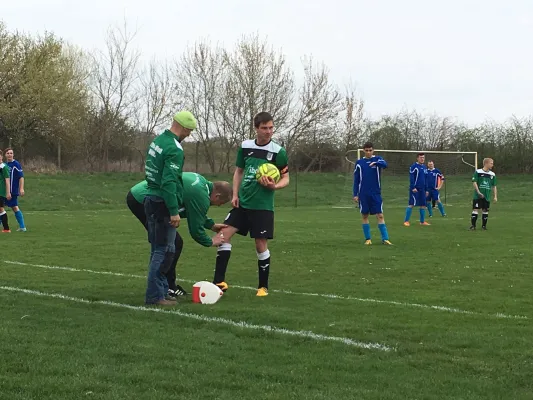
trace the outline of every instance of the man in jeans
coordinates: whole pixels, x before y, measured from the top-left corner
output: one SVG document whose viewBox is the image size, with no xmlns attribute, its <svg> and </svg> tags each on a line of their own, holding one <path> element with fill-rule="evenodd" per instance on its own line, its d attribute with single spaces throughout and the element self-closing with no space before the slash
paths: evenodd
<svg viewBox="0 0 533 400">
<path fill-rule="evenodd" d="M 183 207 L 179 209 L 180 219 L 188 219 L 188 226 L 191 237 L 199 244 L 205 247 L 218 247 L 225 239 L 218 234 L 210 238 L 204 230 L 208 229 L 217 233 L 227 225 L 217 224 L 207 216 L 209 208 L 214 205 L 220 206 L 230 201 L 232 194 L 232 187 L 230 183 L 223 181 L 209 181 L 200 174 L 193 172 L 184 172 L 182 176 L 184 187 Z M 143 180 L 131 188 L 126 197 L 126 202 L 129 209 L 147 230 L 146 216 L 143 204 L 147 189 L 147 181 Z M 174 245 L 175 249 L 174 256 L 166 276 L 169 288 L 167 296 L 174 297 L 188 294 L 183 288 L 176 283 L 176 266 L 184 247 L 184 243 L 179 231 L 176 232 Z"/>
<path fill-rule="evenodd" d="M 145 300 L 145 304 L 168 305 L 176 305 L 175 299 L 167 298 L 168 284 L 165 276 L 174 257 L 176 230 L 180 222 L 179 210 L 183 205 L 183 186 L 182 175 L 184 159 L 183 149 L 180 143 L 196 128 L 197 123 L 191 112 L 181 111 L 174 115 L 171 127 L 155 138 L 148 148 L 145 166 L 145 178 L 148 185 L 144 205 L 147 222 L 148 240 L 151 245 L 150 259 Z"/>
</svg>

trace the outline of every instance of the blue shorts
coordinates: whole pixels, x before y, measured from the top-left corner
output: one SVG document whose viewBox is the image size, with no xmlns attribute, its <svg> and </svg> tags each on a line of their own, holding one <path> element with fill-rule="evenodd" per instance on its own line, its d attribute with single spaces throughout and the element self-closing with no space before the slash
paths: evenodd
<svg viewBox="0 0 533 400">
<path fill-rule="evenodd" d="M 435 189 L 429 189 L 428 192 L 427 200 L 428 202 L 433 200 L 437 201 L 440 200 L 439 190 Z"/>
<path fill-rule="evenodd" d="M 380 194 L 363 194 L 359 196 L 359 206 L 361 214 L 369 214 L 373 215 L 383 213 L 383 203 L 382 198 Z"/>
<path fill-rule="evenodd" d="M 5 204 L 8 207 L 12 208 L 16 206 L 18 206 L 18 196 L 16 195 L 12 195 L 11 199 L 9 200 L 6 199 Z"/>
<path fill-rule="evenodd" d="M 426 206 L 426 194 L 424 190 L 419 190 L 418 192 L 414 193 L 411 191 L 409 195 L 409 206 L 417 206 L 419 207 Z"/>
</svg>

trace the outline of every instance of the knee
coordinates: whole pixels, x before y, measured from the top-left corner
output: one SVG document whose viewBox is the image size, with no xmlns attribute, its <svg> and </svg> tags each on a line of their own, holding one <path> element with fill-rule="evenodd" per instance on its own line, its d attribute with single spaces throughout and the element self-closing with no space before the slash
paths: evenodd
<svg viewBox="0 0 533 400">
<path fill-rule="evenodd" d="M 231 239 L 236 232 L 235 228 L 231 227 L 227 227 L 220 230 L 219 234 L 224 237 L 225 244 L 226 243 L 230 243 L 231 241 Z"/>
<path fill-rule="evenodd" d="M 258 253 L 262 253 L 268 250 L 268 243 L 267 239 L 260 238 L 262 239 L 256 239 L 255 243 L 256 245 L 256 252 Z"/>
<path fill-rule="evenodd" d="M 15 206 L 12 208 L 13 212 L 18 212 L 19 211 L 19 207 L 17 206 Z"/>
<path fill-rule="evenodd" d="M 384 216 L 381 212 L 380 214 L 377 214 L 376 216 L 378 223 L 382 223 L 384 220 Z"/>
</svg>

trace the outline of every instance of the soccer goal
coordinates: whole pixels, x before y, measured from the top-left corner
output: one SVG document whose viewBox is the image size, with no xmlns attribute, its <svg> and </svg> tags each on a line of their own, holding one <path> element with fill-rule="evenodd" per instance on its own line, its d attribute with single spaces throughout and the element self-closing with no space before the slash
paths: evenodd
<svg viewBox="0 0 533 400">
<path fill-rule="evenodd" d="M 423 152 L 425 156 L 426 166 L 429 161 L 433 161 L 435 166 L 446 177 L 440 192 L 442 202 L 446 205 L 453 205 L 453 199 L 464 194 L 464 190 L 468 185 L 471 177 L 478 164 L 478 152 L 442 151 L 410 150 L 375 149 L 373 154 L 382 156 L 388 164 L 388 168 L 382 171 L 382 195 L 388 207 L 405 207 L 408 198 L 409 170 L 410 165 L 416 162 L 417 154 Z M 364 149 L 354 149 L 347 152 L 345 156 L 351 171 L 346 173 L 346 182 L 343 191 L 343 196 L 336 208 L 353 208 L 352 195 L 353 169 L 357 160 L 364 157 Z"/>
</svg>

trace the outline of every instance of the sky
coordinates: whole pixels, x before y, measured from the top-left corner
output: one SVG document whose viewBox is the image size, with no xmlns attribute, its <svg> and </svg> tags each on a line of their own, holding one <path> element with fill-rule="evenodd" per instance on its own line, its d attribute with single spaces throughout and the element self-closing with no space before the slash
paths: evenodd
<svg viewBox="0 0 533 400">
<path fill-rule="evenodd" d="M 364 101 L 367 116 L 374 118 L 407 110 L 450 117 L 473 125 L 486 121 L 503 121 L 513 116 L 522 118 L 533 115 L 533 0 L 497 1 L 459 0 L 437 1 L 399 0 L 273 0 L 261 2 L 254 0 L 142 0 L 93 0 L 84 2 L 59 0 L 0 0 L 0 18 L 10 31 L 40 34 L 47 30 L 68 41 L 89 50 L 103 47 L 108 26 L 126 24 L 137 31 L 135 44 L 147 61 L 151 58 L 172 60 L 178 58 L 188 46 L 205 38 L 229 48 L 244 34 L 258 34 L 286 56 L 289 63 L 297 75 L 302 75 L 301 57 L 310 56 L 329 67 L 331 80 L 342 89 L 348 84 L 355 86 L 358 94 Z"/>
</svg>

